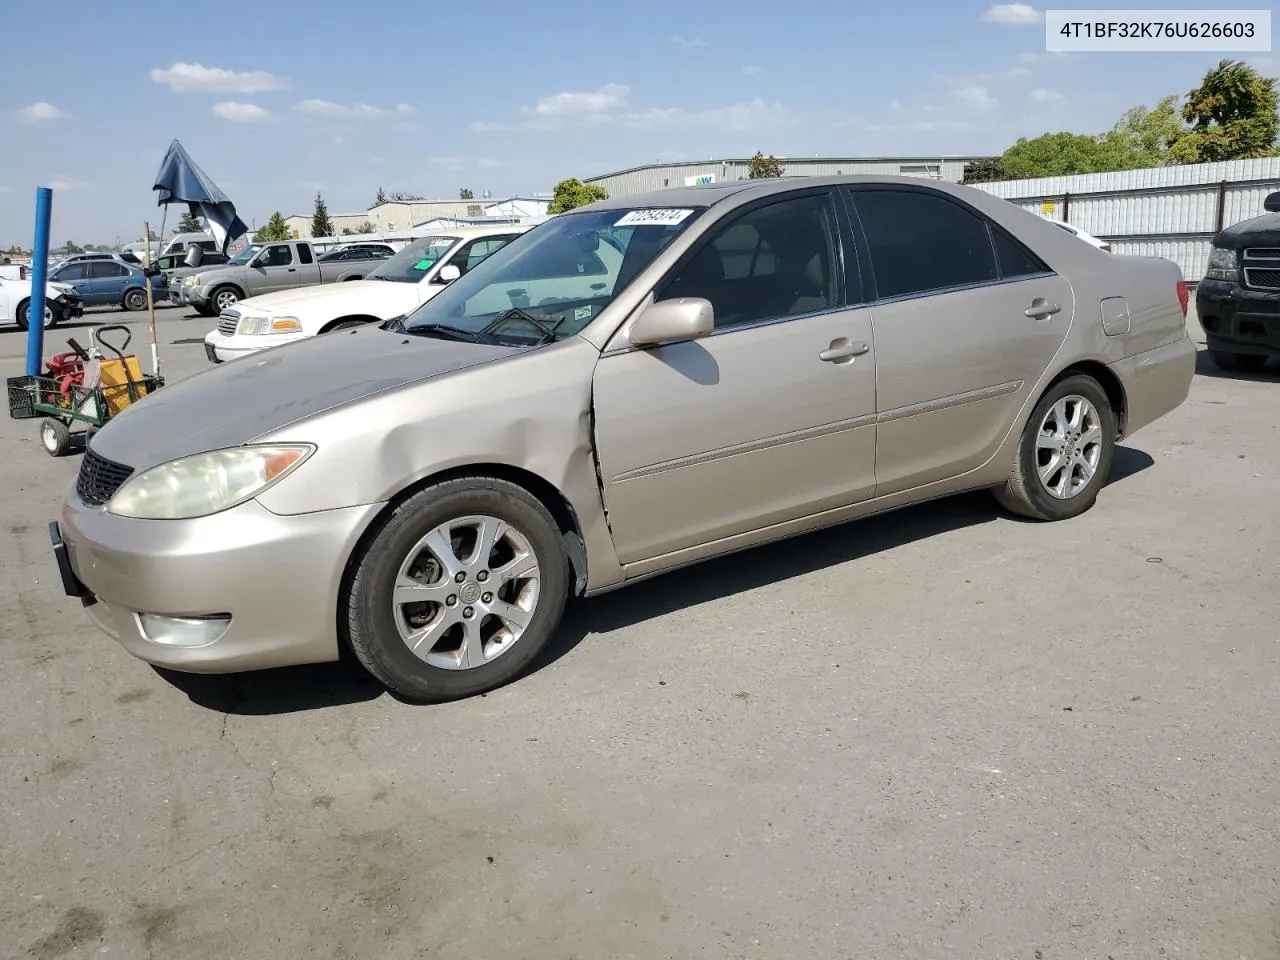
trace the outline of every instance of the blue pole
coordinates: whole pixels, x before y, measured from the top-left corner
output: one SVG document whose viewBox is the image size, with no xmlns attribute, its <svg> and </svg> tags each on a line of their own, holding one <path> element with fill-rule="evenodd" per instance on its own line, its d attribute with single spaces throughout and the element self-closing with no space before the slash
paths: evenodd
<svg viewBox="0 0 1280 960">
<path fill-rule="evenodd" d="M 36 196 L 36 209 L 32 269 L 32 293 L 27 315 L 28 333 L 26 374 L 30 376 L 39 376 L 43 370 L 44 320 L 52 197 L 52 189 L 38 186 Z"/>
</svg>

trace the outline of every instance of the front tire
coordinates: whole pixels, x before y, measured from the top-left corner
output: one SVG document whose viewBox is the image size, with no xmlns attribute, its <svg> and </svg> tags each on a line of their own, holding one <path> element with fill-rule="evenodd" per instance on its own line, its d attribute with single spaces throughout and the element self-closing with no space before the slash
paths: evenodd
<svg viewBox="0 0 1280 960">
<path fill-rule="evenodd" d="M 1038 520 L 1055 521 L 1079 516 L 1092 507 L 1109 474 L 1114 455 L 1117 426 L 1115 412 L 1106 393 L 1096 380 L 1084 374 L 1067 376 L 1050 387 L 1035 406 L 1021 437 L 1007 484 L 993 491 L 999 503 L 1015 514 Z"/>
<path fill-rule="evenodd" d="M 569 566 L 557 524 L 544 505 L 521 487 L 498 479 L 470 478 L 440 482 L 410 497 L 387 517 L 359 556 L 341 612 L 353 652 L 366 669 L 396 695 L 413 703 L 444 702 L 492 690 L 518 677 L 549 642 L 562 617 L 569 590 Z"/>
<path fill-rule="evenodd" d="M 367 326 L 370 321 L 356 320 L 346 320 L 335 323 L 323 332 L 328 333 L 360 327 Z"/>
<path fill-rule="evenodd" d="M 1241 372 L 1256 373 L 1262 371 L 1268 358 L 1264 355 L 1246 354 L 1210 349 L 1209 354 L 1211 360 L 1221 370 L 1231 372 Z"/>
<path fill-rule="evenodd" d="M 24 300 L 19 304 L 15 314 L 15 322 L 20 331 L 27 331 L 29 324 L 29 316 L 30 300 Z M 62 319 L 61 312 L 57 306 L 46 301 L 44 323 L 45 329 L 49 329 L 57 325 Z"/>
<path fill-rule="evenodd" d="M 240 297 L 239 291 L 232 287 L 227 286 L 218 288 L 211 293 L 210 302 L 214 309 L 215 313 L 219 314 L 239 301 Z"/>
</svg>

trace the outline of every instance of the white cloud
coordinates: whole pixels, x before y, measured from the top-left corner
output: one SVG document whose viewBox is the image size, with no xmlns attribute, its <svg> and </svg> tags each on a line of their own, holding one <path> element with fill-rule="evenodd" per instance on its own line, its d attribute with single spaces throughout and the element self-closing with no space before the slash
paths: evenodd
<svg viewBox="0 0 1280 960">
<path fill-rule="evenodd" d="M 76 190 L 80 190 L 92 185 L 91 184 L 77 181 L 67 178 L 55 179 L 47 183 L 48 187 L 56 192 L 68 192 Z"/>
<path fill-rule="evenodd" d="M 1028 4 L 1022 3 L 1013 3 L 1009 4 L 995 4 L 989 7 L 983 15 L 982 19 L 991 22 L 1019 25 L 1031 25 L 1043 22 L 1044 13 Z"/>
<path fill-rule="evenodd" d="M 763 74 L 763 68 L 758 65 L 750 65 L 743 68 L 743 73 L 746 75 L 753 76 Z"/>
<path fill-rule="evenodd" d="M 470 124 L 468 129 L 473 132 L 493 132 L 513 129 L 508 125 L 483 121 L 475 121 Z"/>
<path fill-rule="evenodd" d="M 991 109 L 995 104 L 995 100 L 987 89 L 979 84 L 957 88 L 951 92 L 954 97 L 967 107 L 974 110 L 983 111 Z"/>
<path fill-rule="evenodd" d="M 346 119 L 372 120 L 385 118 L 391 114 L 386 109 L 359 102 L 347 104 L 319 99 L 306 99 L 295 105 L 295 110 L 304 114 Z M 397 113 L 404 115 L 397 106 Z"/>
<path fill-rule="evenodd" d="M 1016 67 L 1009 70 L 1008 74 L 1013 77 L 1025 77 L 1030 75 L 1031 71 L 1025 67 Z"/>
<path fill-rule="evenodd" d="M 1028 65 L 1032 65 L 1052 60 L 1061 60 L 1067 57 L 1068 53 L 1064 51 L 1048 51 L 1044 52 L 1026 52 L 1019 54 L 1017 59 L 1021 64 Z"/>
<path fill-rule="evenodd" d="M 502 165 L 500 160 L 489 158 L 480 158 L 477 162 L 477 166 L 482 169 L 494 169 Z"/>
<path fill-rule="evenodd" d="M 255 104 L 228 101 L 215 104 L 212 109 L 214 115 L 228 121 L 240 123 L 247 123 L 262 122 L 271 118 L 271 114 L 267 110 Z"/>
<path fill-rule="evenodd" d="M 67 119 L 71 116 L 50 103 L 41 101 L 29 105 L 18 111 L 18 118 L 25 123 L 37 123 Z"/>
<path fill-rule="evenodd" d="M 623 107 L 627 104 L 630 91 L 629 86 L 618 84 L 607 84 L 592 92 L 560 92 L 541 99 L 535 106 L 522 108 L 523 112 L 545 117 L 574 117 L 607 118 L 610 111 Z"/>
<path fill-rule="evenodd" d="M 1039 103 L 1047 103 L 1062 100 L 1064 95 L 1056 91 L 1044 88 L 1039 88 L 1029 93 L 1029 98 L 1033 101 Z"/>
<path fill-rule="evenodd" d="M 417 109 L 412 105 L 405 103 L 400 103 L 395 106 L 394 111 L 397 116 L 402 117 L 414 116 L 417 112 Z"/>
<path fill-rule="evenodd" d="M 621 119 L 626 125 L 638 127 L 685 125 L 707 126 L 730 131 L 744 131 L 760 126 L 770 120 L 779 119 L 785 114 L 782 107 L 776 104 L 771 105 L 759 98 L 748 102 L 697 111 L 689 111 L 682 108 L 655 108 L 626 114 Z"/>
<path fill-rule="evenodd" d="M 227 69 L 206 67 L 201 64 L 193 64 L 178 62 L 165 69 L 155 68 L 150 71 L 150 78 L 153 83 L 169 86 L 173 91 L 180 92 L 258 93 L 286 89 L 290 84 L 290 79 L 259 70 L 255 71 L 239 72 Z"/>
<path fill-rule="evenodd" d="M 707 45 L 704 40 L 693 38 L 686 38 L 679 36 L 672 36 L 669 41 L 675 45 L 690 49 L 703 47 Z"/>
</svg>

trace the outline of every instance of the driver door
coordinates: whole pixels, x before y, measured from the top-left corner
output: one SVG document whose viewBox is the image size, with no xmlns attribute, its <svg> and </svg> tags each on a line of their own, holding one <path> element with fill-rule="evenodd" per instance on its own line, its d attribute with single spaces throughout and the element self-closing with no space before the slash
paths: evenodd
<svg viewBox="0 0 1280 960">
<path fill-rule="evenodd" d="M 259 281 L 255 286 L 254 295 L 289 289 L 299 285 L 299 276 L 294 259 L 292 245 L 285 243 L 267 245 L 254 262 L 254 270 L 259 276 Z"/>
<path fill-rule="evenodd" d="M 655 300 L 695 296 L 712 302 L 716 325 L 711 337 L 650 348 L 605 351 L 593 379 L 596 443 L 609 521 L 620 562 L 633 564 L 722 541 L 869 498 L 875 490 L 876 377 L 870 315 L 862 300 L 853 246 L 829 190 L 812 188 L 750 208 L 723 221 L 656 287 Z"/>
</svg>

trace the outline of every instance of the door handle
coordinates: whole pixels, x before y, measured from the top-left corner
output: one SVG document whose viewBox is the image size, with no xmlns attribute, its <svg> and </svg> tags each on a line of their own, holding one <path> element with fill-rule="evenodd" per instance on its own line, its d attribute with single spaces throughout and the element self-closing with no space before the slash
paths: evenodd
<svg viewBox="0 0 1280 960">
<path fill-rule="evenodd" d="M 825 362 L 840 362 L 849 360 L 867 353 L 870 348 L 868 344 L 860 342 L 850 342 L 842 337 L 833 341 L 828 348 L 820 352 L 819 359 Z"/>
<path fill-rule="evenodd" d="M 290 267 L 288 269 L 287 267 L 287 272 L 296 272 L 296 268 Z"/>
<path fill-rule="evenodd" d="M 1032 301 L 1032 305 L 1024 311 L 1025 316 L 1035 319 L 1044 319 L 1061 311 L 1061 305 L 1056 303 L 1052 303 L 1043 298 L 1036 298 Z"/>
</svg>

